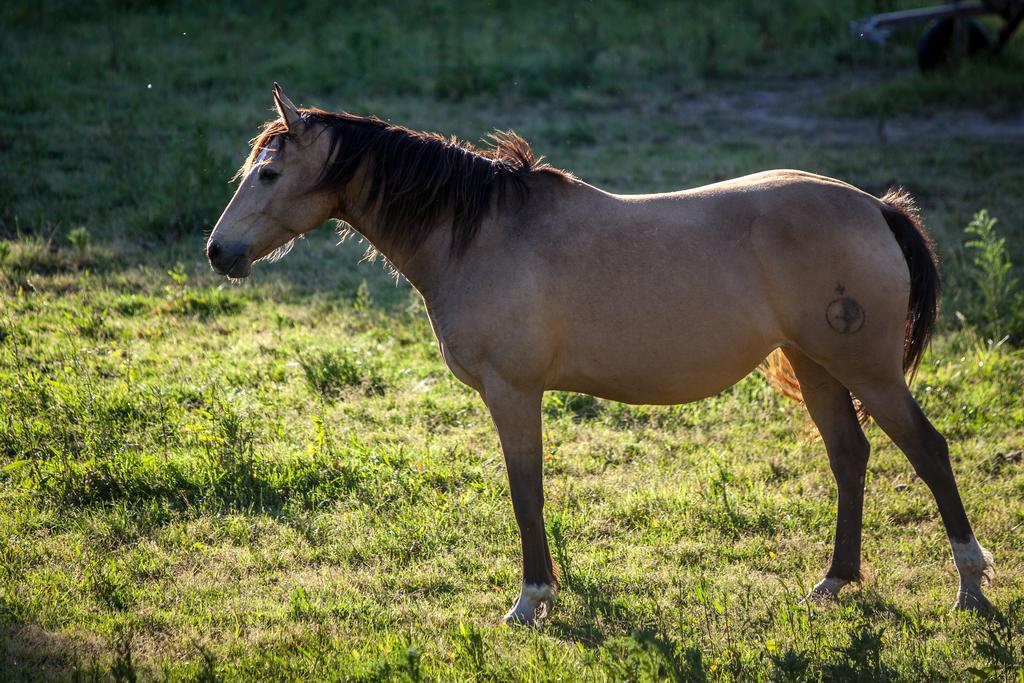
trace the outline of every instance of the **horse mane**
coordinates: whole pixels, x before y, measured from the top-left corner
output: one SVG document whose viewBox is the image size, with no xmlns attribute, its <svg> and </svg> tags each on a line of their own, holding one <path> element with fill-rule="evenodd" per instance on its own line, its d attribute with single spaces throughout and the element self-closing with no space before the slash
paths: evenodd
<svg viewBox="0 0 1024 683">
<path fill-rule="evenodd" d="M 486 138 L 484 147 L 435 133 L 417 131 L 372 117 L 302 108 L 299 112 L 306 127 L 320 125 L 329 137 L 329 153 L 314 189 L 339 190 L 351 181 L 363 163 L 367 163 L 363 197 L 364 209 L 377 208 L 374 240 L 402 253 L 413 253 L 446 217 L 451 216 L 451 251 L 454 256 L 463 255 L 475 236 L 494 198 L 502 205 L 510 191 L 521 204 L 528 196 L 527 178 L 538 173 L 571 180 L 572 174 L 551 166 L 535 155 L 528 142 L 512 131 L 494 131 Z M 276 139 L 288 132 L 285 121 L 278 119 L 266 123 L 251 143 L 250 153 L 235 177 L 243 177 L 250 171 L 263 150 L 274 145 Z"/>
</svg>

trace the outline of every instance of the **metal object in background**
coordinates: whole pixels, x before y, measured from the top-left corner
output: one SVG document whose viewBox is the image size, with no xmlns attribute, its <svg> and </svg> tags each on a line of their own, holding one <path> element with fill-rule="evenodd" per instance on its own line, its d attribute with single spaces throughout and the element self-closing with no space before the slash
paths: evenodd
<svg viewBox="0 0 1024 683">
<path fill-rule="evenodd" d="M 880 45 L 885 43 L 893 30 L 927 21 L 931 22 L 922 35 L 918 45 L 918 61 L 921 69 L 926 70 L 948 64 L 960 55 L 972 56 L 985 51 L 997 52 L 1005 45 L 1024 19 L 1024 0 L 982 0 L 969 2 L 954 2 L 944 5 L 891 12 L 851 21 L 849 28 L 853 35 L 865 38 Z M 993 14 L 1003 17 L 1004 23 L 993 38 L 973 17 Z"/>
</svg>

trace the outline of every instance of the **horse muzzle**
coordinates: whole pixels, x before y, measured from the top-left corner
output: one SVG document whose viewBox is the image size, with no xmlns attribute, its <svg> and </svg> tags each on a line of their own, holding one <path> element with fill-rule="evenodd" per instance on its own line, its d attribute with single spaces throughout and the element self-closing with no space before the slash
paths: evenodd
<svg viewBox="0 0 1024 683">
<path fill-rule="evenodd" d="M 245 278 L 251 273 L 251 261 L 248 257 L 246 249 L 239 245 L 227 245 L 211 239 L 207 246 L 207 255 L 211 266 L 215 272 L 230 278 Z"/>
</svg>

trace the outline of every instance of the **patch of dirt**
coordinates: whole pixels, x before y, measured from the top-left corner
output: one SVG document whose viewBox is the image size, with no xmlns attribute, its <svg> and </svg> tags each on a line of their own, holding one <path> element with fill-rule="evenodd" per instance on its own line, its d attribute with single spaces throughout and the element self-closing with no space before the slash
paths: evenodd
<svg viewBox="0 0 1024 683">
<path fill-rule="evenodd" d="M 844 81 L 840 86 L 828 81 L 813 79 L 783 85 L 770 89 L 714 91 L 683 99 L 673 107 L 673 112 L 682 119 L 696 122 L 717 121 L 719 127 L 730 127 L 764 136 L 783 135 L 804 135 L 831 142 L 901 142 L 922 138 L 961 138 L 1015 140 L 1024 139 L 1024 112 L 997 116 L 981 110 L 960 108 L 938 109 L 925 115 L 904 114 L 881 118 L 866 116 L 837 116 L 823 113 L 827 101 L 835 95 L 871 81 L 862 79 L 858 82 Z"/>
</svg>

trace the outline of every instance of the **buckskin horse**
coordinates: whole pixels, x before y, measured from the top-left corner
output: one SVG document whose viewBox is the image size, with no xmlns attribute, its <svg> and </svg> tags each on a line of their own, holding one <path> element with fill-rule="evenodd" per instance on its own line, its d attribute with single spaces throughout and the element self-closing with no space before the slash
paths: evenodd
<svg viewBox="0 0 1024 683">
<path fill-rule="evenodd" d="M 499 434 L 522 545 L 522 590 L 504 621 L 531 624 L 549 614 L 558 584 L 543 521 L 541 397 L 545 390 L 567 390 L 634 404 L 680 404 L 722 391 L 759 366 L 787 393 L 801 396 L 822 438 L 838 488 L 838 512 L 832 565 L 810 596 L 835 599 L 843 585 L 859 580 L 864 485 L 869 449 L 860 418 L 869 413 L 906 456 L 935 497 L 961 581 L 954 608 L 988 609 L 981 583 L 992 574 L 992 555 L 977 542 L 961 500 L 943 436 L 933 427 L 913 397 L 907 383 L 921 359 L 936 320 L 940 290 L 936 255 L 909 195 L 896 189 L 880 199 L 838 180 L 795 170 L 773 170 L 683 191 L 662 194 L 618 195 L 593 187 L 535 157 L 527 142 L 511 132 L 495 132 L 484 148 L 366 117 L 295 107 L 275 83 L 274 99 L 279 117 L 263 126 L 237 176 L 241 183 L 209 236 L 206 252 L 214 270 L 231 278 L 246 278 L 254 261 L 283 256 L 296 238 L 332 218 L 346 222 L 392 263 L 422 295 L 443 359 L 454 375 L 482 396 Z"/>
</svg>

